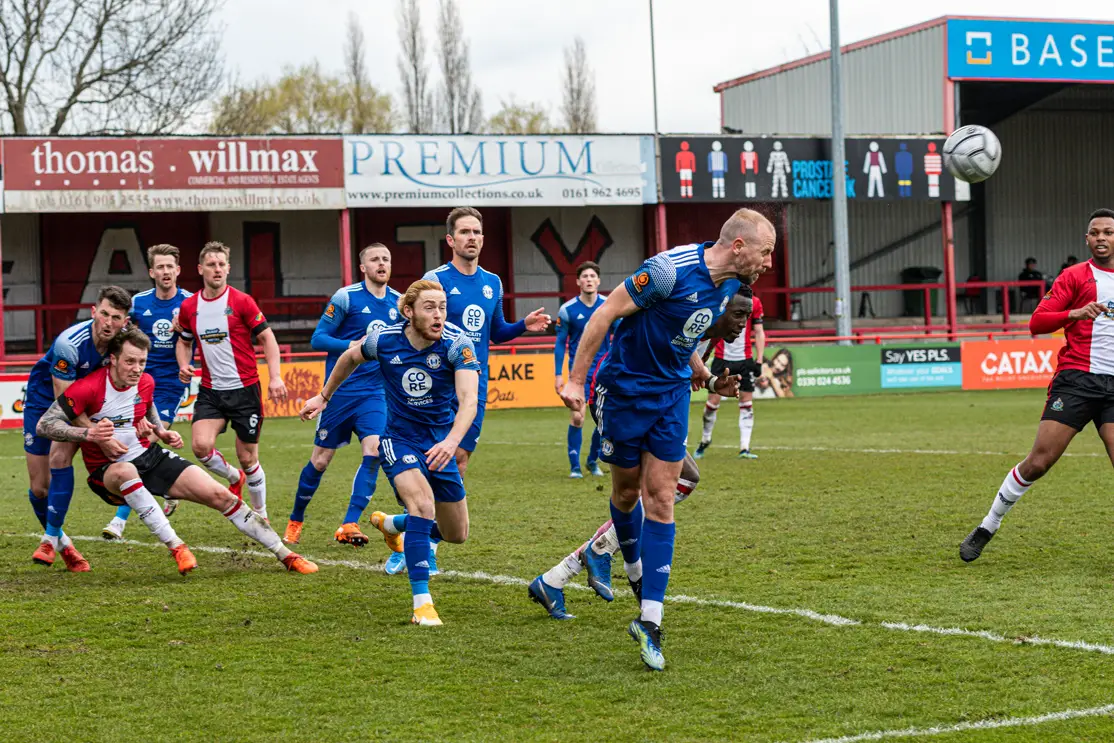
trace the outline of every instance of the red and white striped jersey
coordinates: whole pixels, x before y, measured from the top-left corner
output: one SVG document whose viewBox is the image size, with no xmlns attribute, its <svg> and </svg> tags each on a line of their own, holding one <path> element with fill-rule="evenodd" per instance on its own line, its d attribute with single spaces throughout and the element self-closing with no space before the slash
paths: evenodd
<svg viewBox="0 0 1114 743">
<path fill-rule="evenodd" d="M 753 358 L 753 326 L 764 322 L 764 310 L 760 299 L 754 295 L 752 313 L 747 322 L 744 333 L 731 344 L 727 344 L 721 339 L 717 341 L 715 357 L 727 361 L 738 361 Z"/>
<path fill-rule="evenodd" d="M 114 438 L 128 447 L 128 451 L 114 460 L 109 459 L 98 444 L 91 442 L 82 442 L 81 449 L 84 463 L 90 472 L 113 461 L 120 462 L 132 461 L 141 455 L 150 445 L 148 440 L 137 436 L 136 425 L 144 417 L 152 401 L 155 384 L 152 377 L 144 372 L 138 384 L 122 389 L 114 386 L 108 367 L 104 367 L 69 386 L 58 399 L 63 411 L 71 421 L 84 413 L 94 423 L 104 418 L 111 420 L 115 427 Z"/>
<path fill-rule="evenodd" d="M 1098 374 L 1114 375 L 1114 270 L 1103 269 L 1089 260 L 1064 269 L 1056 279 L 1051 290 L 1045 295 L 1030 319 L 1030 330 L 1034 335 L 1048 333 L 1063 328 L 1066 343 L 1058 355 L 1058 370 L 1073 369 Z M 1109 309 L 1094 320 L 1068 321 L 1068 312 L 1098 301 Z"/>
<path fill-rule="evenodd" d="M 182 335 L 186 340 L 198 339 L 202 358 L 202 375 L 201 386 L 216 390 L 231 390 L 244 388 L 258 383 L 259 379 L 252 340 L 267 327 L 267 321 L 253 297 L 227 285 L 221 295 L 214 299 L 206 299 L 203 292 L 198 292 L 183 301 L 179 314 L 179 323 L 184 331 Z"/>
</svg>

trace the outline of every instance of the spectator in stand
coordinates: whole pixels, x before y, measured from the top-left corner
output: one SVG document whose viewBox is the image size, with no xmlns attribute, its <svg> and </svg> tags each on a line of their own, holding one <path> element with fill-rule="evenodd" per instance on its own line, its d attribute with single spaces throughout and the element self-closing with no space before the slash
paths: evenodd
<svg viewBox="0 0 1114 743">
<path fill-rule="evenodd" d="M 1030 257 L 1025 260 L 1025 268 L 1018 274 L 1018 281 L 1045 281 L 1044 277 L 1042 273 L 1036 269 L 1037 262 L 1035 258 Z M 1026 300 L 1032 300 L 1035 302 L 1039 302 L 1044 292 L 1040 287 L 1021 287 L 1019 293 L 1021 300 L 1020 307 L 1023 312 Z"/>
</svg>

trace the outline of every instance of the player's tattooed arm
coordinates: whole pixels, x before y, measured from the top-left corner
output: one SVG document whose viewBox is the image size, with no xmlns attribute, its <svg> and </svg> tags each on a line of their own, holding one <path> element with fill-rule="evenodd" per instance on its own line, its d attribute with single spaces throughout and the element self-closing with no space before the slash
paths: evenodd
<svg viewBox="0 0 1114 743">
<path fill-rule="evenodd" d="M 91 428 L 73 426 L 56 400 L 41 418 L 36 428 L 36 433 L 40 436 L 56 441 L 69 442 L 83 442 L 90 439 Z"/>
</svg>

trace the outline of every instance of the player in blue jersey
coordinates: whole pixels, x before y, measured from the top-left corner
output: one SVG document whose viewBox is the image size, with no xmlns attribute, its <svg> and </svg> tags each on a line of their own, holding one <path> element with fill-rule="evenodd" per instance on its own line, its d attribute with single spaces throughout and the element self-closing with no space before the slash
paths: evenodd
<svg viewBox="0 0 1114 743">
<path fill-rule="evenodd" d="M 179 407 L 185 396 L 187 385 L 181 382 L 175 351 L 178 335 L 174 328 L 180 305 L 192 293 L 178 287 L 177 281 L 181 271 L 179 248 L 168 244 L 152 245 L 147 251 L 148 271 L 155 284 L 155 288 L 134 294 L 129 315 L 131 324 L 147 335 L 152 343 L 147 357 L 146 371 L 155 380 L 154 403 L 157 414 L 166 429 L 172 428 Z M 112 520 L 101 531 L 104 539 L 121 539 L 132 509 L 127 505 L 120 505 Z M 166 497 L 163 513 L 169 517 L 177 507 L 177 500 Z"/>
<path fill-rule="evenodd" d="M 73 442 L 53 442 L 37 434 L 37 423 L 54 402 L 71 384 L 96 370 L 105 363 L 105 351 L 113 337 L 127 324 L 131 301 L 128 292 L 117 286 L 105 286 L 99 292 L 92 310 L 92 318 L 69 327 L 58 336 L 42 359 L 35 364 L 29 375 L 23 419 L 26 460 L 30 483 L 29 498 L 36 516 L 45 529 L 45 534 L 32 559 L 39 564 L 52 565 L 59 549 L 69 571 L 74 572 L 89 571 L 89 565 L 61 530 L 74 491 L 74 474 L 72 462 L 79 445 Z"/>
<path fill-rule="evenodd" d="M 379 363 L 362 364 L 339 388 L 324 413 L 318 418 L 313 451 L 300 476 L 293 508 L 283 541 L 296 545 L 301 537 L 306 509 L 337 449 L 348 444 L 354 432 L 361 443 L 363 459 L 353 479 L 349 506 L 341 525 L 334 534 L 336 541 L 361 547 L 369 540 L 359 529 L 358 522 L 374 493 L 380 465 L 379 440 L 386 422 L 386 405 Z M 358 257 L 364 281 L 339 289 L 329 301 L 310 342 L 315 350 L 327 352 L 326 377 L 330 375 L 340 356 L 361 341 L 373 329 L 395 324 L 399 319 L 398 306 L 399 293 L 387 286 L 391 273 L 391 254 L 384 244 L 374 243 L 362 249 Z"/>
<path fill-rule="evenodd" d="M 478 261 L 484 242 L 481 212 L 471 207 L 459 207 L 451 210 L 446 222 L 446 242 L 454 253 L 451 261 L 427 273 L 423 278 L 440 283 L 447 295 L 447 321 L 463 329 L 472 342 L 481 368 L 476 416 L 456 452 L 457 465 L 463 477 L 479 440 L 486 409 L 488 378 L 488 356 L 490 343 L 504 343 L 529 331 L 544 331 L 552 319 L 541 307 L 515 323 L 506 322 L 503 309 L 503 286 L 499 276 L 480 267 Z M 404 565 L 393 555 L 384 567 L 389 574 L 400 572 Z M 436 574 L 436 549 L 440 540 L 434 538 L 430 561 Z"/>
<path fill-rule="evenodd" d="M 611 582 L 611 570 L 612 556 L 620 549 L 613 523 L 610 519 L 597 529 L 596 534 L 547 571 L 537 576 L 528 586 L 528 597 L 545 608 L 552 619 L 567 620 L 576 618 L 566 610 L 564 588 L 583 569 L 587 570 L 589 586 L 605 601 L 611 602 L 614 598 Z M 734 342 L 745 330 L 753 308 L 752 291 L 748 284 L 744 284 L 732 299 L 723 315 L 708 330 L 696 348 L 702 359 L 706 359 L 712 340 L 721 339 L 728 343 Z M 694 493 L 700 479 L 699 467 L 692 455 L 686 455 L 674 495 L 675 504 L 681 503 Z M 595 416 L 595 407 L 589 390 L 587 409 Z"/>
<path fill-rule="evenodd" d="M 596 262 L 586 261 L 577 267 L 577 284 L 580 290 L 579 296 L 561 305 L 558 313 L 556 342 L 554 351 L 555 363 L 555 389 L 559 395 L 564 383 L 566 346 L 570 368 L 573 362 L 582 333 L 592 315 L 603 304 L 598 292 L 600 280 L 600 267 Z M 571 411 L 567 435 L 567 444 L 570 467 L 570 478 L 582 478 L 580 459 L 584 413 L 584 409 Z M 604 473 L 598 465 L 600 438 L 598 428 L 593 431 L 587 462 L 587 467 L 590 473 L 601 477 Z M 606 354 L 609 344 L 606 337 L 597 353 L 596 361 Z M 586 384 L 585 400 L 588 393 Z"/>
<path fill-rule="evenodd" d="M 475 418 L 481 368 L 470 339 L 461 329 L 446 321 L 446 295 L 438 283 L 421 279 L 410 286 L 398 302 L 403 322 L 384 328 L 373 328 L 364 341 L 346 352 L 338 360 L 321 393 L 306 403 L 300 415 L 311 420 L 327 403 L 359 364 L 378 359 L 382 372 L 389 419 L 379 447 L 384 469 L 408 515 L 390 516 L 375 512 L 371 521 L 383 532 L 389 546 L 397 552 L 403 531 L 407 535 L 404 551 L 413 597 L 412 623 L 430 627 L 441 624 L 428 589 L 430 542 L 431 536 L 462 544 L 468 536 L 469 523 L 466 494 L 454 454 Z"/>
<path fill-rule="evenodd" d="M 652 671 L 664 669 L 660 630 L 665 595 L 671 568 L 675 530 L 673 511 L 675 487 L 685 458 L 692 376 L 705 377 L 708 390 L 728 397 L 737 394 L 738 379 L 713 377 L 694 350 L 700 338 L 725 310 L 741 283 L 739 277 L 760 273 L 769 267 L 777 235 L 771 223 L 755 210 L 739 209 L 725 223 L 716 242 L 678 247 L 654 256 L 612 292 L 592 318 L 581 339 L 570 378 L 560 396 L 573 411 L 584 406 L 584 386 L 590 366 L 612 322 L 623 318 L 596 378 L 596 412 L 601 432 L 601 458 L 612 467 L 611 514 L 632 588 L 640 602 L 641 614 L 628 627 L 629 634 L 639 643 L 642 660 Z"/>
<path fill-rule="evenodd" d="M 552 319 L 539 307 L 521 320 L 511 324 L 505 320 L 503 308 L 503 286 L 499 276 L 480 267 L 478 261 L 484 242 L 482 216 L 478 210 L 468 207 L 457 207 L 450 212 L 446 225 L 448 232 L 446 240 L 453 253 L 451 261 L 427 273 L 423 278 L 438 282 L 445 290 L 447 297 L 447 321 L 463 329 L 473 343 L 481 371 L 478 410 L 468 434 L 464 437 L 456 454 L 457 463 L 462 474 L 466 472 L 471 454 L 475 451 L 480 435 L 485 412 L 488 376 L 487 362 L 490 343 L 505 343 L 528 331 L 545 331 Z"/>
</svg>

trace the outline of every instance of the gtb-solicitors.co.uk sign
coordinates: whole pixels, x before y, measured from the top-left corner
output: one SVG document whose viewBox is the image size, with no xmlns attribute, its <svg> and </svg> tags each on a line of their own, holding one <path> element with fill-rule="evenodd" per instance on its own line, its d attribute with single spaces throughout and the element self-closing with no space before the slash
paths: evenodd
<svg viewBox="0 0 1114 743">
<path fill-rule="evenodd" d="M 1114 23 L 1096 23 L 1002 20 L 952 19 L 947 22 L 947 74 L 952 79 L 1084 82 L 1114 82 Z"/>
<path fill-rule="evenodd" d="M 348 206 L 456 206 L 464 203 L 481 206 L 645 204 L 656 202 L 656 174 L 653 137 L 646 136 L 349 136 L 344 139 L 344 172 Z"/>
</svg>

